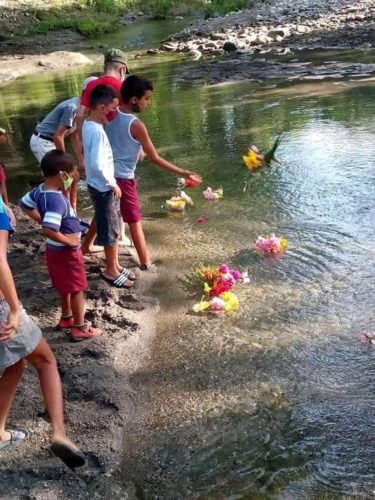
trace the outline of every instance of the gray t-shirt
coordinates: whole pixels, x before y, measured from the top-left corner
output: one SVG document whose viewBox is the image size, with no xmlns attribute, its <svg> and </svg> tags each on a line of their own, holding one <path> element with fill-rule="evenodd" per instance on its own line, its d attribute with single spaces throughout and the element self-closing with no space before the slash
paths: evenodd
<svg viewBox="0 0 375 500">
<path fill-rule="evenodd" d="M 36 131 L 41 134 L 52 138 L 56 131 L 59 125 L 63 125 L 73 130 L 69 131 L 71 132 L 75 129 L 75 119 L 78 108 L 80 104 L 80 97 L 75 97 L 64 101 L 59 104 L 36 126 Z"/>
</svg>

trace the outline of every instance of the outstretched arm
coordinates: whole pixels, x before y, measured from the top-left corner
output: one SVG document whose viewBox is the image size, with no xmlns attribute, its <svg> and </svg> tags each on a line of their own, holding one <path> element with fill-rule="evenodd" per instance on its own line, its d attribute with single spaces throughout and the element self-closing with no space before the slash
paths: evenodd
<svg viewBox="0 0 375 500">
<path fill-rule="evenodd" d="M 192 178 L 196 180 L 201 181 L 200 175 L 194 172 L 187 170 L 182 169 L 170 162 L 161 157 L 157 152 L 149 136 L 146 126 L 139 120 L 135 120 L 131 125 L 131 134 L 134 138 L 140 142 L 144 152 L 149 158 L 152 162 L 164 169 L 168 171 L 187 178 Z"/>
<path fill-rule="evenodd" d="M 18 327 L 19 307 L 19 303 L 11 271 L 8 264 L 7 257 L 8 231 L 0 231 L 0 297 L 2 294 L 9 306 L 10 310 L 8 316 L 6 325 L 0 325 L 0 341 L 6 341 L 15 333 Z"/>
<path fill-rule="evenodd" d="M 56 130 L 53 136 L 53 140 L 56 148 L 60 150 L 65 151 L 65 136 L 69 128 L 64 125 L 60 124 Z"/>
</svg>

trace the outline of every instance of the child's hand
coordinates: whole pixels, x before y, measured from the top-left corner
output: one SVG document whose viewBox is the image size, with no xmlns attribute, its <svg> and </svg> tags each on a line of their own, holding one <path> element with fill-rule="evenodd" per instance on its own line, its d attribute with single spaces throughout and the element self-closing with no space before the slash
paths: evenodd
<svg viewBox="0 0 375 500">
<path fill-rule="evenodd" d="M 186 171 L 187 173 L 186 177 L 192 180 L 197 183 L 201 183 L 202 181 L 202 177 L 198 174 L 194 172 Z"/>
<path fill-rule="evenodd" d="M 121 190 L 118 185 L 117 185 L 113 187 L 112 190 L 114 194 L 116 200 L 120 199 L 122 194 Z"/>
<path fill-rule="evenodd" d="M 0 341 L 8 341 L 16 332 L 18 328 L 19 322 L 19 312 L 17 311 L 10 311 L 8 315 L 7 322 L 5 325 L 1 325 L 0 328 Z"/>
<path fill-rule="evenodd" d="M 76 247 L 80 245 L 80 234 L 78 233 L 75 233 L 71 234 L 65 234 L 65 236 L 68 240 L 67 244 L 72 247 Z"/>
</svg>

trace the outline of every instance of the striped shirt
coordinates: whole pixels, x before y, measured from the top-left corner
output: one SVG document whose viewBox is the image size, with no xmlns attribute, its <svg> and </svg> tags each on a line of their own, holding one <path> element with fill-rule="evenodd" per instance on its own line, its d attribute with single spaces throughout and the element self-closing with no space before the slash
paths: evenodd
<svg viewBox="0 0 375 500">
<path fill-rule="evenodd" d="M 42 226 L 64 234 L 68 234 L 81 233 L 80 224 L 79 220 L 66 196 L 61 191 L 55 190 L 44 190 L 44 184 L 40 185 L 25 195 L 20 201 L 20 205 L 23 209 L 30 210 L 37 209 L 42 219 Z M 67 246 L 47 238 L 47 246 L 65 248 Z"/>
</svg>

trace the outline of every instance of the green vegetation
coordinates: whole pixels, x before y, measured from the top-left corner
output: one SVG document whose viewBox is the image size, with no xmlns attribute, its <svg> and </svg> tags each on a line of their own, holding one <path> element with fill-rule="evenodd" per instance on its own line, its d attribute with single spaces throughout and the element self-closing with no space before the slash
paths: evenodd
<svg viewBox="0 0 375 500">
<path fill-rule="evenodd" d="M 18 30 L 18 34 L 27 36 L 44 33 L 61 29 L 72 29 L 87 37 L 98 36 L 115 30 L 119 17 L 125 13 L 141 11 L 155 17 L 164 17 L 184 14 L 191 14 L 200 11 L 207 17 L 217 14 L 221 14 L 248 7 L 257 1 L 255 0 L 71 0 L 64 3 L 60 0 L 53 0 L 48 8 L 41 9 L 36 7 L 32 11 L 35 21 Z"/>
</svg>

